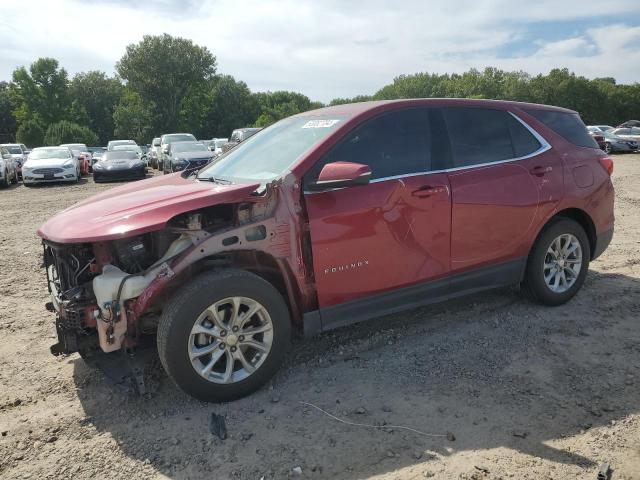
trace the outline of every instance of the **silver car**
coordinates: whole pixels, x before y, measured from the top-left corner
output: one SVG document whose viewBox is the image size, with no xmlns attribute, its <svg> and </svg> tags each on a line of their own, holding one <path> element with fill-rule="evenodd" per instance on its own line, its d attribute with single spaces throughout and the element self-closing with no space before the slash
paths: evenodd
<svg viewBox="0 0 640 480">
<path fill-rule="evenodd" d="M 7 188 L 12 183 L 18 183 L 18 174 L 15 161 L 13 157 L 7 148 L 0 146 L 0 188 Z"/>
<path fill-rule="evenodd" d="M 32 150 L 23 166 L 22 173 L 24 186 L 28 186 L 37 183 L 60 182 L 79 182 L 81 175 L 80 167 L 78 159 L 68 147 L 40 147 Z"/>
</svg>

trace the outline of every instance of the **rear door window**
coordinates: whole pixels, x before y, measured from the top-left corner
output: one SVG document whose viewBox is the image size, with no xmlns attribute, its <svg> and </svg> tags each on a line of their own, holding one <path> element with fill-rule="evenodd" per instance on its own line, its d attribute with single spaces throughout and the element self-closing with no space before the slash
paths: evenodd
<svg viewBox="0 0 640 480">
<path fill-rule="evenodd" d="M 453 167 L 456 168 L 516 158 L 510 135 L 508 114 L 500 110 L 477 108 L 453 108 L 443 108 L 443 113 L 450 139 Z"/>
<path fill-rule="evenodd" d="M 526 111 L 559 135 L 571 143 L 577 146 L 592 148 L 599 148 L 596 141 L 590 136 L 584 124 L 577 113 L 572 113 L 548 110 L 528 109 Z"/>
</svg>

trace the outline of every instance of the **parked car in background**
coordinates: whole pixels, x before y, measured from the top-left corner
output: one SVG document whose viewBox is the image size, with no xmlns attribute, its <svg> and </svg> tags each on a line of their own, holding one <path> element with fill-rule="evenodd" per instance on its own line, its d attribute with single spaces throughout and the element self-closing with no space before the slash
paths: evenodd
<svg viewBox="0 0 640 480">
<path fill-rule="evenodd" d="M 199 142 L 206 146 L 209 150 L 213 151 L 214 145 L 214 141 L 212 140 L 198 140 L 198 142 Z"/>
<path fill-rule="evenodd" d="M 628 140 L 632 140 L 640 143 L 640 128 L 636 127 L 631 127 L 629 128 L 617 128 L 610 131 L 610 133 L 617 136 Z"/>
<path fill-rule="evenodd" d="M 160 136 L 153 139 L 148 154 L 149 165 L 155 169 L 161 169 L 161 164 L 160 166 L 159 161 L 161 150 Z"/>
<path fill-rule="evenodd" d="M 591 131 L 588 129 L 589 133 L 596 142 L 598 144 L 599 148 L 603 150 L 604 151 L 606 147 L 605 138 L 603 134 L 603 132 L 597 131 Z"/>
<path fill-rule="evenodd" d="M 164 174 L 178 171 L 202 168 L 213 159 L 214 155 L 202 142 L 174 142 L 169 145 L 167 156 L 163 168 Z"/>
<path fill-rule="evenodd" d="M 92 168 L 95 163 L 100 160 L 101 157 L 106 153 L 106 149 L 102 150 L 102 149 L 99 150 L 97 149 L 93 151 L 91 159 L 91 164 Z"/>
<path fill-rule="evenodd" d="M 134 152 L 143 163 L 148 167 L 147 156 L 143 152 L 140 146 L 134 145 L 124 144 L 126 145 L 117 145 L 112 148 L 112 151 L 130 151 Z"/>
<path fill-rule="evenodd" d="M 177 142 L 195 142 L 197 141 L 194 135 L 187 133 L 174 133 L 172 134 L 165 134 L 161 136 L 160 144 L 161 144 L 160 152 L 159 157 L 160 168 L 164 171 L 166 170 L 164 164 L 167 159 L 168 146 L 172 143 Z"/>
<path fill-rule="evenodd" d="M 216 138 L 214 139 L 213 140 L 213 147 L 212 151 L 214 152 L 216 156 L 220 155 L 223 151 L 223 149 L 224 145 L 228 143 L 229 139 L 227 138 Z"/>
<path fill-rule="evenodd" d="M 243 128 L 237 129 L 232 132 L 231 136 L 228 141 L 224 144 L 222 148 L 223 152 L 227 151 L 254 135 L 262 129 L 260 128 L 246 127 L 248 128 Z"/>
<path fill-rule="evenodd" d="M 91 166 L 88 158 L 85 152 L 81 152 L 80 150 L 70 149 L 72 153 L 77 160 L 80 168 L 80 176 L 88 175 L 91 171 Z"/>
<path fill-rule="evenodd" d="M 625 122 L 618 126 L 618 128 L 625 128 L 640 127 L 640 120 L 629 120 Z"/>
<path fill-rule="evenodd" d="M 10 183 L 18 183 L 18 174 L 15 160 L 14 160 L 13 156 L 6 147 L 0 145 L 0 187 L 5 188 L 9 187 Z"/>
<path fill-rule="evenodd" d="M 115 149 L 104 153 L 98 162 L 94 165 L 93 174 L 94 181 L 97 183 L 105 181 L 122 180 L 135 180 L 144 179 L 146 175 L 146 165 L 135 151 L 126 149 L 119 149 Z"/>
<path fill-rule="evenodd" d="M 65 147 L 41 147 L 31 150 L 26 161 L 23 165 L 23 183 L 27 186 L 37 183 L 61 182 L 78 182 L 81 177 L 81 173 L 79 161 L 69 148 Z"/>
<path fill-rule="evenodd" d="M 8 143 L 6 144 L 0 144 L 0 147 L 6 148 L 11 156 L 15 163 L 15 167 L 19 178 L 21 178 L 22 166 L 26 159 L 29 153 L 28 148 L 24 144 L 16 143 Z"/>
<path fill-rule="evenodd" d="M 199 400 L 223 402 L 248 395 L 267 383 L 283 362 L 293 327 L 312 335 L 387 314 L 498 287 L 521 284 L 537 303 L 553 306 L 567 302 L 581 289 L 591 262 L 609 246 L 614 226 L 613 162 L 598 148 L 576 112 L 558 107 L 512 102 L 462 99 L 417 99 L 341 105 L 299 114 L 279 121 L 193 175 L 168 175 L 109 190 L 61 212 L 38 229 L 45 247 L 44 262 L 56 317 L 57 344 L 50 348 L 57 356 L 85 349 L 134 352 L 141 336 L 155 334 L 159 358 L 169 377 L 182 389 Z M 72 291 L 81 302 L 64 301 L 63 293 Z"/>
<path fill-rule="evenodd" d="M 85 144 L 79 143 L 70 143 L 68 144 L 61 144 L 60 147 L 66 147 L 70 149 L 74 152 L 74 155 L 77 155 L 81 168 L 81 174 L 84 175 L 91 173 L 92 163 L 92 154 L 89 149 Z"/>
<path fill-rule="evenodd" d="M 603 150 L 607 153 L 630 152 L 634 152 L 638 151 L 640 143 L 634 140 L 629 139 L 618 136 L 614 134 L 609 131 L 602 133 L 605 140 L 605 145 Z"/>
<path fill-rule="evenodd" d="M 107 147 L 107 151 L 113 150 L 113 147 L 121 145 L 137 145 L 137 143 L 133 140 L 128 139 L 130 140 L 113 140 L 109 141 Z"/>
<path fill-rule="evenodd" d="M 607 125 L 591 125 L 586 127 L 589 131 L 593 131 L 602 133 L 611 130 L 613 130 L 615 127 Z"/>
</svg>

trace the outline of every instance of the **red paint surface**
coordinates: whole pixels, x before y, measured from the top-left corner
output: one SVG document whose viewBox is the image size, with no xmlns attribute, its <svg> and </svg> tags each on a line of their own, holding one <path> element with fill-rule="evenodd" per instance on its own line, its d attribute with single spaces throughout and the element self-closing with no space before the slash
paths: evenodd
<svg viewBox="0 0 640 480">
<path fill-rule="evenodd" d="M 218 204 L 239 201 L 246 198 L 259 185 L 222 185 L 209 182 L 198 182 L 182 178 L 178 173 L 131 183 L 111 189 L 77 204 L 50 219 L 37 232 L 44 239 L 62 243 L 96 242 L 116 239 L 162 229 L 171 218 L 183 212 Z"/>
<path fill-rule="evenodd" d="M 325 307 L 444 275 L 449 271 L 450 225 L 451 205 L 447 178 L 445 173 L 410 177 L 338 190 L 305 195 L 310 224 L 316 286 L 320 306 Z"/>
</svg>

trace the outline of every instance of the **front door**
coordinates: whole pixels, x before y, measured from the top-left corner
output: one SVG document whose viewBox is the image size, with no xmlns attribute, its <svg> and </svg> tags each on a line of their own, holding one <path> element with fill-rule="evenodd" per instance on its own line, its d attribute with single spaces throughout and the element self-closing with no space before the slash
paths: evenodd
<svg viewBox="0 0 640 480">
<path fill-rule="evenodd" d="M 340 141 L 305 177 L 305 182 L 314 181 L 324 164 L 339 161 L 347 161 L 369 165 L 372 171 L 371 182 L 366 185 L 316 192 L 305 192 L 305 201 L 309 218 L 314 270 L 320 309 L 443 276 L 449 271 L 451 198 L 446 173 L 432 173 L 444 160 L 433 146 L 431 112 L 425 108 L 411 108 L 387 113 L 367 121 Z"/>
</svg>

